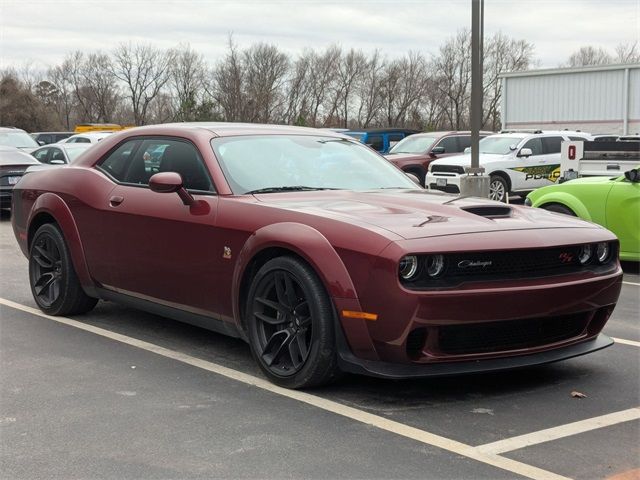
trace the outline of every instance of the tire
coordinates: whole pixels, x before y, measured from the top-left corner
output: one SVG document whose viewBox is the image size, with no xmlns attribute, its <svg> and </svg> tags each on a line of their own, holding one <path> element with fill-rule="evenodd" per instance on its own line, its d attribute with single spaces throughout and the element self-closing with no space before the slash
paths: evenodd
<svg viewBox="0 0 640 480">
<path fill-rule="evenodd" d="M 414 175 L 418 178 L 420 186 L 425 187 L 425 185 L 426 175 L 424 171 L 420 170 L 409 169 L 411 170 L 406 170 L 405 173 L 409 173 Z"/>
<path fill-rule="evenodd" d="M 32 293 L 35 300 L 41 310 L 50 315 L 73 315 L 87 312 L 94 308 L 98 300 L 86 295 L 81 286 L 71 260 L 69 251 L 60 229 L 56 225 L 48 223 L 38 228 L 31 243 L 29 254 L 29 276 Z"/>
<path fill-rule="evenodd" d="M 505 202 L 508 191 L 509 190 L 507 182 L 502 176 L 498 175 L 490 175 L 489 198 L 496 201 Z"/>
<path fill-rule="evenodd" d="M 334 329 L 334 311 L 332 303 L 319 278 L 307 264 L 294 257 L 284 256 L 272 259 L 262 266 L 252 281 L 247 300 L 246 313 L 246 326 L 253 357 L 269 380 L 280 386 L 295 389 L 324 385 L 334 380 L 338 374 Z"/>
<path fill-rule="evenodd" d="M 575 212 L 568 208 L 563 205 L 557 204 L 549 204 L 542 207 L 542 208 L 546 210 L 571 216 L 576 216 Z"/>
</svg>

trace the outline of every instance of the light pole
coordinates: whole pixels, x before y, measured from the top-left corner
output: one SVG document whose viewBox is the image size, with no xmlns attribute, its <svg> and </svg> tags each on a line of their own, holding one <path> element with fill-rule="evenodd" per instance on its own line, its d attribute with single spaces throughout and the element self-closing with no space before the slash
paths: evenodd
<svg viewBox="0 0 640 480">
<path fill-rule="evenodd" d="M 466 168 L 467 176 L 462 178 L 460 188 L 462 195 L 489 197 L 489 177 L 484 174 L 485 170 L 479 163 L 479 133 L 482 126 L 483 82 L 483 30 L 484 0 L 472 0 L 472 37 L 471 41 L 472 61 L 471 104 L 470 114 L 471 118 L 471 166 Z"/>
</svg>

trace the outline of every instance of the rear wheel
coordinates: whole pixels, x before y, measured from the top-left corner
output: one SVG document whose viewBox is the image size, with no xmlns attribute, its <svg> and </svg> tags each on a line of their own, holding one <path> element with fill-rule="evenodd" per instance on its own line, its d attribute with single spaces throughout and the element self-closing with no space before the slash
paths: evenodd
<svg viewBox="0 0 640 480">
<path fill-rule="evenodd" d="M 576 216 L 575 212 L 574 212 L 566 206 L 558 204 L 549 204 L 542 207 L 542 208 L 546 210 L 571 216 Z"/>
<path fill-rule="evenodd" d="M 272 259 L 262 266 L 254 278 L 249 291 L 247 305 L 247 327 L 252 354 L 265 375 L 275 384 L 289 388 L 302 388 L 321 385 L 331 382 L 338 372 L 334 332 L 334 315 L 331 301 L 315 272 L 306 264 L 297 258 L 285 256 Z"/>
<path fill-rule="evenodd" d="M 98 300 L 86 295 L 81 286 L 73 266 L 70 255 L 63 236 L 58 227 L 53 224 L 45 224 L 38 228 L 31 243 L 29 255 L 29 272 L 30 284 L 33 296 L 40 309 L 44 312 L 51 315 L 71 315 L 87 312 L 95 306 Z"/>
</svg>

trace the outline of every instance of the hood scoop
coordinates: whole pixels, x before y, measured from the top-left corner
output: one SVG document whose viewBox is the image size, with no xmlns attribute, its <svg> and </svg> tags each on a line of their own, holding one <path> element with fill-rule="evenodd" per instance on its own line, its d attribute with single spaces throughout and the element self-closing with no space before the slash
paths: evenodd
<svg viewBox="0 0 640 480">
<path fill-rule="evenodd" d="M 481 205 L 479 206 L 473 206 L 463 207 L 460 209 L 469 213 L 491 219 L 494 218 L 506 218 L 511 217 L 512 213 L 512 208 L 507 206 L 485 205 Z"/>
</svg>

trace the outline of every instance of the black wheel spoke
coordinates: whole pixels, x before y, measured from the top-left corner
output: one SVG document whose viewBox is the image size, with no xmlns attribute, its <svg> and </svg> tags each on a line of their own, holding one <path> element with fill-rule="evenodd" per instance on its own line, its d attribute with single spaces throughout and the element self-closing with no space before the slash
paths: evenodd
<svg viewBox="0 0 640 480">
<path fill-rule="evenodd" d="M 34 286 L 35 291 L 37 295 L 41 295 L 44 291 L 49 289 L 51 285 L 56 279 L 55 274 L 51 273 L 44 273 L 39 277 Z"/>
<path fill-rule="evenodd" d="M 289 351 L 293 366 L 297 369 L 304 364 L 308 354 L 308 348 L 306 338 L 306 329 L 300 330 L 295 334 L 293 341 L 290 342 L 289 347 Z"/>
<path fill-rule="evenodd" d="M 279 325 L 285 323 L 288 319 L 284 316 L 280 316 L 280 315 L 275 318 L 260 312 L 254 312 L 254 314 L 257 318 L 266 323 L 270 325 Z"/>
<path fill-rule="evenodd" d="M 50 257 L 48 252 L 37 244 L 34 248 L 38 254 L 33 256 L 33 259 L 43 268 L 52 268 L 54 263 L 53 259 Z"/>
<path fill-rule="evenodd" d="M 285 306 L 273 301 L 263 297 L 256 297 L 255 300 L 260 303 L 277 311 L 283 314 L 286 314 L 288 310 Z"/>
<path fill-rule="evenodd" d="M 293 283 L 291 278 L 289 274 L 284 274 L 285 289 L 285 293 L 287 301 L 287 305 L 293 308 L 298 301 L 297 295 L 296 295 L 294 283 Z"/>
<path fill-rule="evenodd" d="M 287 348 L 293 338 L 292 332 L 288 329 L 275 332 L 268 341 L 263 350 L 262 357 L 268 366 L 272 366 L 280 357 Z"/>
</svg>

